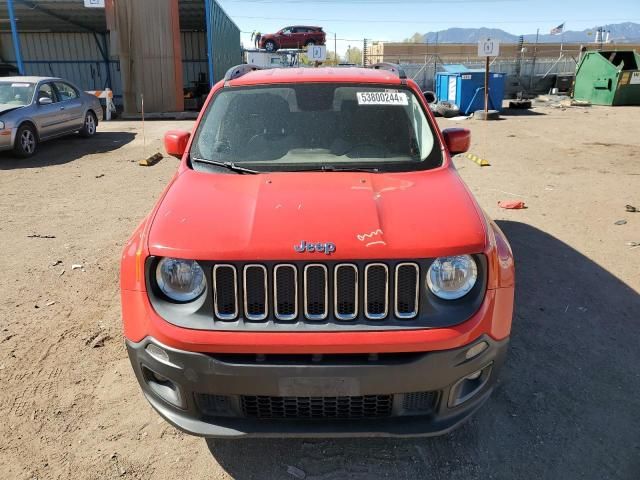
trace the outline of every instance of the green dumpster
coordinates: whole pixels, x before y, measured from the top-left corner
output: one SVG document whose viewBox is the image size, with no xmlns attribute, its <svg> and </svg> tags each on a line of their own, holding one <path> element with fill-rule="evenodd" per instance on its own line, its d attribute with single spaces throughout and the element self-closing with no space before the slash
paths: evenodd
<svg viewBox="0 0 640 480">
<path fill-rule="evenodd" d="M 640 105 L 640 56 L 634 51 L 593 51 L 585 53 L 577 68 L 574 89 L 574 99 L 588 101 L 596 105 Z"/>
</svg>

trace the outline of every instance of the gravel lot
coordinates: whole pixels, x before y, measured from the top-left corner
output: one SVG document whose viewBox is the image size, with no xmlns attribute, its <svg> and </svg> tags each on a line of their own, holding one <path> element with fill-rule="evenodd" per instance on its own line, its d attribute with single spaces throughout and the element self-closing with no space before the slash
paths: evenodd
<svg viewBox="0 0 640 480">
<path fill-rule="evenodd" d="M 471 422 L 446 437 L 426 439 L 290 440 L 210 441 L 187 436 L 162 421 L 145 402 L 128 363 L 121 334 L 118 280 L 119 256 L 124 241 L 151 207 L 175 170 L 178 162 L 170 157 L 149 168 L 137 166 L 137 160 L 160 149 L 162 133 L 172 127 L 190 128 L 191 122 L 148 122 L 145 151 L 139 122 L 103 122 L 95 139 L 68 138 L 44 144 L 38 156 L 22 162 L 0 155 L 0 381 L 0 479 L 135 478 L 296 479 L 352 479 L 488 479 L 639 479 L 640 469 L 640 249 L 626 244 L 640 241 L 640 213 L 625 213 L 626 203 L 640 208 L 640 108 L 537 108 L 531 115 L 505 116 L 502 121 L 488 123 L 441 120 L 442 126 L 464 126 L 473 129 L 472 152 L 492 162 L 483 169 L 464 157 L 455 162 L 482 205 L 501 225 L 513 245 L 518 267 L 517 304 L 509 358 L 494 396 Z M 509 211 L 498 209 L 498 200 L 524 199 L 527 210 Z"/>
</svg>

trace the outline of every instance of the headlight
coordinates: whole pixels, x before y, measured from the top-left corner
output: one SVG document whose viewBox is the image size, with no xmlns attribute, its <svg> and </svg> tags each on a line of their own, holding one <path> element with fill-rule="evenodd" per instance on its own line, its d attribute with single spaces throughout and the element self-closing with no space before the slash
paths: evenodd
<svg viewBox="0 0 640 480">
<path fill-rule="evenodd" d="M 202 294 L 206 287 L 205 273 L 196 261 L 171 258 L 163 258 L 158 264 L 156 270 L 156 281 L 159 288 L 166 296 L 175 301 L 180 302 L 188 302 L 194 300 Z"/>
<path fill-rule="evenodd" d="M 5 123 L 2 121 L 0 121 L 0 130 L 4 130 L 5 128 Z"/>
<path fill-rule="evenodd" d="M 459 256 L 443 257 L 436 259 L 430 267 L 427 274 L 427 284 L 432 293 L 441 298 L 447 300 L 453 300 L 461 298 L 469 292 L 475 284 L 477 279 L 477 266 L 475 261 L 470 255 L 461 255 Z"/>
</svg>

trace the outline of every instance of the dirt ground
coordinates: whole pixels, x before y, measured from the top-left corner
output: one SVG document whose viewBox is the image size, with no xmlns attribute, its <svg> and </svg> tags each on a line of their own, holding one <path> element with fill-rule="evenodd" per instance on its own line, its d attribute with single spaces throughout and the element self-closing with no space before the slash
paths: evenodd
<svg viewBox="0 0 640 480">
<path fill-rule="evenodd" d="M 538 108 L 529 115 L 507 116 L 494 123 L 440 121 L 442 126 L 466 126 L 473 130 L 472 152 L 490 161 L 491 166 L 482 168 L 462 156 L 455 163 L 483 206 L 500 223 L 513 245 L 518 267 L 517 302 L 509 358 L 495 394 L 474 419 L 448 436 L 426 439 L 276 440 L 207 441 L 180 433 L 160 419 L 142 397 L 127 358 L 121 333 L 118 281 L 119 257 L 124 241 L 150 208 L 175 170 L 178 162 L 168 157 L 149 169 L 136 165 L 144 150 L 140 126 L 137 122 L 105 122 L 94 139 L 69 138 L 45 144 L 34 159 L 19 161 L 0 155 L 0 429 L 0 479 L 134 478 L 291 479 L 303 477 L 314 480 L 388 478 L 397 479 L 639 479 L 640 473 L 640 249 L 627 244 L 640 241 L 640 213 L 625 213 L 626 203 L 640 207 L 640 108 Z M 190 128 L 191 122 L 147 122 L 147 155 L 160 149 L 162 133 L 172 127 Z M 528 209 L 515 211 L 498 209 L 498 200 L 523 199 Z"/>
</svg>

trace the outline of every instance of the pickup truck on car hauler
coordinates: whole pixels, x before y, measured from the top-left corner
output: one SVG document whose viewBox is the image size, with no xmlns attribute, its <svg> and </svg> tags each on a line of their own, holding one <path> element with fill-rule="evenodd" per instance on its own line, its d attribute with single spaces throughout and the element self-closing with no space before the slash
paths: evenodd
<svg viewBox="0 0 640 480">
<path fill-rule="evenodd" d="M 471 134 L 462 128 L 440 131 L 418 87 L 396 66 L 381 63 L 370 68 L 316 68 L 261 70 L 246 64 L 234 68 L 213 88 L 192 133 L 172 130 L 164 137 L 167 152 L 182 159 L 178 170 L 156 205 L 127 243 L 122 259 L 121 284 L 124 333 L 133 369 L 148 401 L 168 422 L 189 433 L 207 437 L 437 435 L 452 430 L 476 411 L 488 399 L 505 358 L 513 313 L 514 265 L 510 246 L 500 229 L 482 211 L 457 173 L 450 156 L 468 150 Z"/>
</svg>

